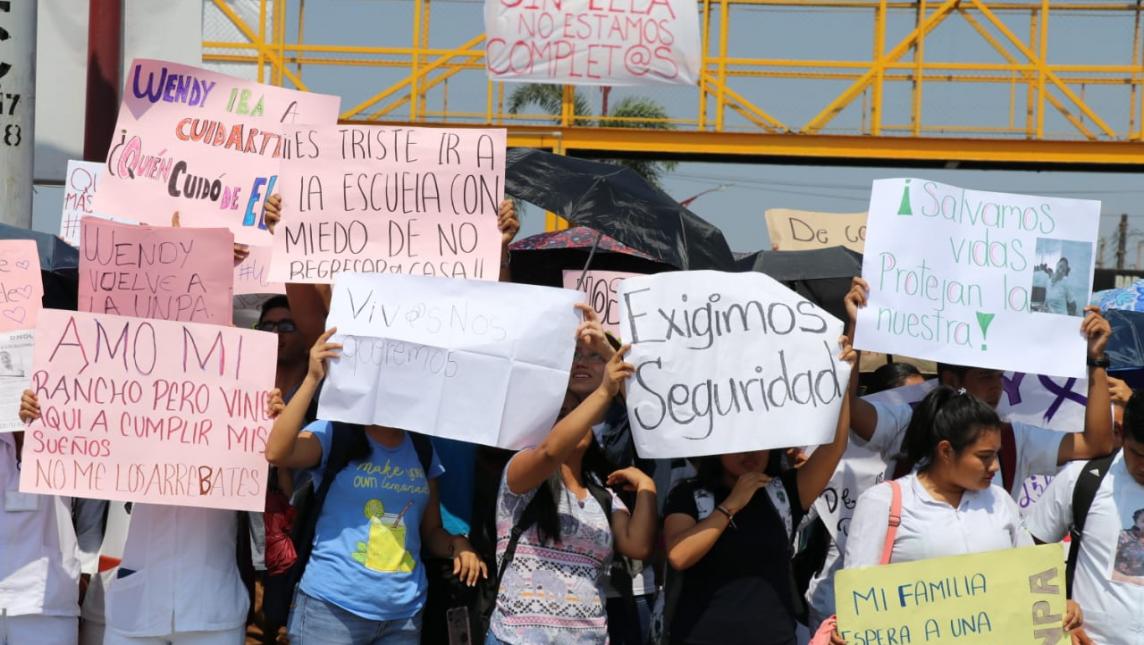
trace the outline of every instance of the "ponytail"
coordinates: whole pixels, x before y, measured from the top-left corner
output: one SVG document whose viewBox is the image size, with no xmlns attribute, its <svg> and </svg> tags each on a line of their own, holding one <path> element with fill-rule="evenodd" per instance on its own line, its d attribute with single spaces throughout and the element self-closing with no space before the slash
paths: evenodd
<svg viewBox="0 0 1144 645">
<path fill-rule="evenodd" d="M 984 430 L 1000 428 L 1001 421 L 995 410 L 963 389 L 957 390 L 947 386 L 939 386 L 928 394 L 915 409 L 905 435 L 899 462 L 908 467 L 907 472 L 915 467 L 926 469 L 933 463 L 938 445 L 943 441 L 948 441 L 957 454 L 974 443 Z"/>
</svg>

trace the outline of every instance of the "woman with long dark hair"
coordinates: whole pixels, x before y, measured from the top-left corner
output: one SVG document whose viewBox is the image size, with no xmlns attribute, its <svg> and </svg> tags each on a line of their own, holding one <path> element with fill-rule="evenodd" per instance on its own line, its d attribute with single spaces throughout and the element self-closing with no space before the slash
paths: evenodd
<svg viewBox="0 0 1144 645">
<path fill-rule="evenodd" d="M 486 642 L 490 644 L 599 643 L 607 642 L 606 616 L 602 581 L 614 554 L 645 560 L 651 552 L 656 531 L 655 486 L 651 478 L 635 467 L 614 471 L 607 462 L 592 433 L 593 426 L 601 422 L 623 381 L 634 372 L 632 365 L 623 362 L 626 346 L 609 359 L 601 385 L 579 403 L 569 394 L 556 426 L 540 445 L 517 453 L 508 463 L 499 489 L 496 512 L 499 589 Z M 635 508 L 630 511 L 608 487 L 618 486 L 636 492 Z"/>
<path fill-rule="evenodd" d="M 849 406 L 843 401 L 832 442 L 817 448 L 799 468 L 782 469 L 782 450 L 764 450 L 699 458 L 696 478 L 678 484 L 669 495 L 665 509 L 664 534 L 670 571 L 664 621 L 669 642 L 768 645 L 795 644 L 795 625 L 800 603 L 791 568 L 793 535 L 804 515 L 825 487 L 844 452 L 848 436 Z M 842 337 L 840 359 L 853 365 L 856 356 L 847 337 Z"/>
</svg>

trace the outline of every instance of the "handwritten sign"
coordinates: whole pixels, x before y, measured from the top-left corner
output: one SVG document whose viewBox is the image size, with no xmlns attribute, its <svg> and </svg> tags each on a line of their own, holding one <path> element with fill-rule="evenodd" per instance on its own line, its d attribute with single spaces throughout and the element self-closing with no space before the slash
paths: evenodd
<svg viewBox="0 0 1144 645">
<path fill-rule="evenodd" d="M 111 216 L 104 213 L 97 213 L 94 209 L 94 202 L 100 181 L 105 169 L 105 163 L 69 160 L 67 168 L 64 189 L 64 200 L 61 218 L 59 237 L 72 246 L 79 247 L 81 242 L 81 219 L 88 217 L 96 217 L 125 224 L 138 224 L 138 221 L 129 218 Z"/>
<path fill-rule="evenodd" d="M 336 278 L 328 324 L 339 329 L 334 341 L 345 344 L 340 358 L 332 362 L 320 399 L 319 418 L 366 424 L 374 423 L 457 440 L 514 449 L 535 445 L 550 432 L 566 393 L 579 317 L 573 305 L 583 299 L 579 292 L 527 285 L 398 275 L 345 273 Z"/>
<path fill-rule="evenodd" d="M 506 0 L 485 0 L 486 58 L 490 77 L 499 80 L 585 85 L 696 84 L 700 70 L 700 41 L 696 6 L 684 0 L 629 0 L 606 2 L 602 0 L 565 0 L 561 2 Z"/>
<path fill-rule="evenodd" d="M 38 312 L 42 309 L 42 299 L 44 292 L 37 246 L 34 240 L 0 240 L 0 332 L 31 329 L 35 327 Z"/>
<path fill-rule="evenodd" d="M 34 339 L 34 332 L 30 330 L 0 332 L 0 411 L 0 433 L 24 431 L 24 424 L 19 418 L 18 412 L 23 391 L 27 388 L 30 381 Z"/>
<path fill-rule="evenodd" d="M 839 634 L 851 645 L 869 645 L 890 643 L 973 644 L 1021 643 L 1054 644 L 1068 641 L 1063 630 L 1065 603 L 1065 578 L 1060 546 L 1054 544 L 880 566 L 840 570 L 836 577 L 836 604 Z"/>
<path fill-rule="evenodd" d="M 328 283 L 340 272 L 389 273 L 498 280 L 499 273 L 500 234 L 497 228 L 497 213 L 504 194 L 506 134 L 504 130 L 339 126 L 293 129 L 288 136 L 294 144 L 282 165 L 282 223 L 275 235 L 270 279 L 279 282 Z"/>
<path fill-rule="evenodd" d="M 228 229 L 199 229 L 124 225 L 93 218 L 84 218 L 82 222 L 82 238 L 79 274 L 79 311 L 154 319 L 229 325 L 231 318 L 233 279 L 233 236 Z"/>
<path fill-rule="evenodd" d="M 623 279 L 641 274 L 626 272 L 590 270 L 586 272 L 577 270 L 564 270 L 563 275 L 563 288 L 580 290 L 587 295 L 587 303 L 596 313 L 606 331 L 619 337 L 619 306 L 617 301 L 619 285 Z"/>
<path fill-rule="evenodd" d="M 230 228 L 239 243 L 269 245 L 271 237 L 262 218 L 264 201 L 275 191 L 280 160 L 289 144 L 283 132 L 288 124 L 336 124 L 340 97 L 300 92 L 231 77 L 203 69 L 159 60 L 135 59 L 128 70 L 114 138 L 93 207 L 99 212 L 136 218 L 145 223 L 166 225 L 174 212 L 179 211 L 183 226 L 191 228 Z"/>
<path fill-rule="evenodd" d="M 1101 203 L 1092 201 L 973 191 L 919 179 L 888 179 L 873 182 L 863 274 L 870 284 L 869 305 L 859 312 L 855 346 L 860 349 L 903 354 L 955 364 L 997 369 L 1011 369 L 1056 376 L 1081 377 L 1085 375 L 1085 340 L 1079 332 L 1084 307 L 1090 296 Z"/>
<path fill-rule="evenodd" d="M 273 334 L 209 325 L 119 317 L 47 309 L 40 313 L 31 388 L 38 397 L 43 416 L 27 428 L 19 489 L 24 492 L 138 502 L 253 511 L 263 510 L 268 471 L 263 453 L 272 422 L 265 413 L 267 391 L 273 387 L 275 368 L 276 339 Z"/>
<path fill-rule="evenodd" d="M 272 251 L 272 247 L 250 246 L 248 256 L 240 263 L 234 267 L 234 295 L 261 294 L 285 294 L 285 283 L 269 281 L 269 274 Z"/>
<path fill-rule="evenodd" d="M 638 371 L 627 387 L 627 404 L 637 451 L 642 458 L 672 458 L 818 444 L 832 442 L 851 367 L 837 358 L 842 323 L 820 308 L 766 275 L 755 273 L 726 273 L 694 270 L 628 278 L 620 284 L 621 337 L 633 345 L 627 359 Z"/>
<path fill-rule="evenodd" d="M 864 251 L 867 213 L 832 213 L 776 208 L 765 211 L 765 218 L 771 243 L 779 250 L 809 250 L 840 246 L 845 246 L 860 253 Z"/>
</svg>

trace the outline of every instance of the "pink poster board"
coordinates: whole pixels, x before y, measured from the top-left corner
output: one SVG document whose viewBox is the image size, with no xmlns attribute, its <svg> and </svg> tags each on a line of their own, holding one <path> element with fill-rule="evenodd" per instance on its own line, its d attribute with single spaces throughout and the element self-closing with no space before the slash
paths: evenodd
<svg viewBox="0 0 1144 645">
<path fill-rule="evenodd" d="M 201 229 L 125 225 L 90 217 L 81 219 L 82 232 L 79 273 L 79 311 L 163 320 L 230 325 L 232 317 L 233 265 L 233 235 L 227 228 Z"/>
<path fill-rule="evenodd" d="M 590 270 L 585 273 L 580 270 L 564 270 L 563 275 L 563 288 L 579 290 L 587 294 L 587 303 L 597 314 L 605 330 L 619 339 L 619 306 L 616 299 L 621 280 L 641 274 L 626 272 Z M 580 281 L 583 273 L 583 282 Z"/>
<path fill-rule="evenodd" d="M 251 246 L 247 257 L 239 264 L 234 267 L 234 295 L 263 294 L 285 294 L 285 284 L 280 282 L 273 282 L 269 280 L 269 274 L 272 251 L 272 247 Z"/>
<path fill-rule="evenodd" d="M 0 332 L 5 332 L 35 328 L 37 316 L 42 307 L 42 297 L 44 293 L 37 247 L 34 240 L 1 240 L 0 245 Z"/>
<path fill-rule="evenodd" d="M 330 283 L 339 272 L 394 273 L 428 276 L 498 280 L 501 238 L 497 226 L 498 209 L 504 195 L 506 131 L 502 129 L 443 128 L 413 128 L 378 126 L 295 127 L 288 138 L 301 142 L 283 162 L 279 184 L 282 197 L 282 221 L 274 236 L 270 279 L 281 282 Z"/>
<path fill-rule="evenodd" d="M 93 210 L 115 217 L 125 217 L 151 224 L 166 225 L 177 210 L 186 228 L 230 228 L 239 244 L 270 244 L 270 236 L 262 220 L 263 203 L 276 189 L 279 162 L 290 143 L 282 134 L 289 124 L 336 124 L 340 103 L 339 97 L 290 90 L 227 76 L 195 67 L 157 60 L 136 59 L 128 69 L 114 137 Z"/>
<path fill-rule="evenodd" d="M 272 422 L 265 414 L 266 392 L 274 386 L 276 340 L 274 334 L 210 325 L 150 320 L 47 309 L 41 312 L 37 329 L 31 388 L 37 394 L 43 416 L 26 429 L 20 485 L 21 492 L 137 502 L 252 511 L 263 511 L 268 470 L 263 453 Z"/>
</svg>

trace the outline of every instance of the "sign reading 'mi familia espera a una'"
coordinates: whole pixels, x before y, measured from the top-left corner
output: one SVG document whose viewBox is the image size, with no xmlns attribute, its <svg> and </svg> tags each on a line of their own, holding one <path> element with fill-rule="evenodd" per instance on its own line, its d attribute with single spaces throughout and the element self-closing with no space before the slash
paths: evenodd
<svg viewBox="0 0 1144 645">
<path fill-rule="evenodd" d="M 855 347 L 864 350 L 899 353 L 948 363 L 999 369 L 1011 369 L 1055 376 L 1081 377 L 1085 376 L 1085 341 L 1079 331 L 1091 288 L 1100 212 L 1100 202 L 968 190 L 921 179 L 886 179 L 873 182 L 862 275 L 870 284 L 869 305 L 859 313 Z"/>
</svg>

